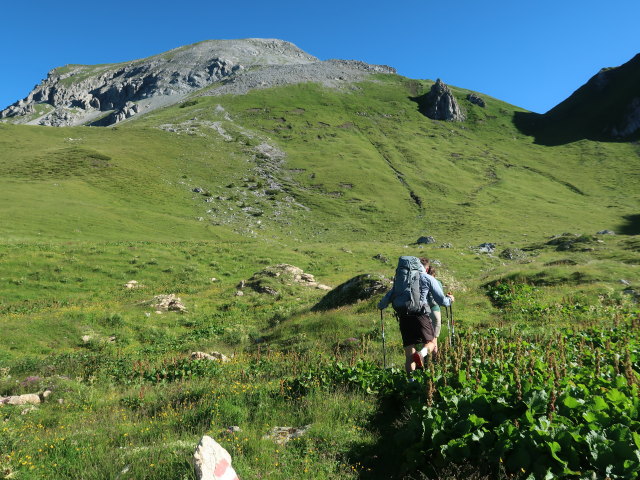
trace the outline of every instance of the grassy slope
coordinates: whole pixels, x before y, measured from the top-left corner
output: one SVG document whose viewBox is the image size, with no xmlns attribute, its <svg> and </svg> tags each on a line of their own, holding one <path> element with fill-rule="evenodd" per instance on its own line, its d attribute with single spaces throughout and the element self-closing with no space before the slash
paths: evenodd
<svg viewBox="0 0 640 480">
<path fill-rule="evenodd" d="M 603 228 L 617 229 L 625 216 L 638 214 L 637 145 L 582 142 L 547 148 L 518 133 L 511 123 L 514 107 L 490 98 L 486 110 L 466 103 L 464 90 L 453 89 L 471 117 L 465 124 L 438 123 L 421 116 L 411 98 L 427 90 L 431 83 L 386 76 L 343 92 L 304 85 L 254 92 L 238 97 L 199 97 L 185 107 L 170 107 L 108 129 L 27 127 L 0 124 L 0 320 L 3 330 L 0 366 L 9 366 L 15 380 L 36 374 L 55 384 L 66 406 L 46 405 L 30 419 L 8 410 L 5 448 L 25 460 L 42 446 L 27 434 L 45 422 L 44 440 L 62 446 L 60 428 L 73 426 L 73 439 L 90 439 L 98 450 L 75 453 L 68 440 L 60 456 L 39 456 L 42 469 L 59 463 L 58 479 L 77 477 L 80 471 L 92 471 L 98 476 L 115 476 L 135 457 L 133 478 L 178 478 L 190 471 L 184 460 L 192 450 L 170 443 L 183 440 L 189 446 L 206 430 L 221 439 L 225 426 L 241 423 L 248 437 L 224 439 L 244 473 L 275 477 L 273 457 L 286 467 L 281 477 L 299 476 L 309 467 L 314 478 L 356 478 L 358 449 L 373 444 L 379 434 L 366 423 L 376 408 L 375 399 L 336 390 L 329 398 L 322 391 L 290 403 L 278 380 L 306 366 L 310 355 L 329 352 L 344 360 L 380 357 L 379 320 L 371 301 L 318 314 L 308 311 L 324 292 L 298 288 L 279 298 L 248 292 L 235 297 L 237 283 L 265 266 L 286 261 L 316 275 L 320 282 L 335 286 L 362 272 L 392 273 L 394 258 L 410 251 L 441 260 L 444 282 L 459 294 L 456 312 L 462 332 L 471 325 L 496 325 L 505 319 L 489 303 L 481 285 L 504 278 L 540 285 L 536 305 L 598 305 L 598 294 L 608 302 L 622 301 L 620 278 L 635 282 L 640 257 L 633 237 L 601 237 L 604 243 L 589 243 L 596 250 L 559 252 L 549 246 L 530 252 L 526 261 L 513 262 L 473 253 L 466 247 L 493 240 L 500 246 L 530 247 L 564 231 L 593 233 Z M 128 385 L 131 370 L 164 365 L 196 349 L 244 352 L 221 376 L 181 383 Z M 267 425 L 314 423 L 311 436 L 300 444 L 280 450 L 261 439 Z M 143 302 L 160 293 L 179 293 L 190 313 L 146 316 L 151 310 Z M 256 148 L 265 141 L 287 152 L 282 166 L 256 154 Z M 424 234 L 434 235 L 439 243 L 452 242 L 454 249 L 405 247 Z M 388 331 L 387 348 L 391 362 L 401 364 L 400 338 L 393 325 Z M 290 353 L 261 361 L 254 340 L 263 339 L 272 349 Z M 1 394 L 20 393 L 29 389 L 0 376 Z M 340 352 L 338 347 L 347 336 L 361 339 L 359 350 Z M 266 192 L 265 170 L 283 185 L 283 191 Z M 513 327 L 533 326 L 530 318 L 515 316 Z M 122 285 L 134 278 L 145 287 L 126 291 Z M 558 322 L 571 321 L 561 310 L 547 316 Z M 29 475 L 29 466 L 10 461 L 11 468 Z M 210 124 L 216 121 L 232 139 L 228 142 Z M 155 128 L 167 123 L 179 129 L 180 135 Z M 262 211 L 260 217 L 241 212 L 246 206 Z M 150 447 L 155 449 L 126 452 L 117 447 Z M 549 262 L 569 259 L 576 264 L 549 266 Z M 392 259 L 388 264 L 373 258 L 376 253 Z M 88 333 L 94 339 L 85 345 L 79 338 Z M 192 192 L 195 186 L 204 189 L 209 196 Z M 409 192 L 423 200 L 419 208 Z"/>
</svg>

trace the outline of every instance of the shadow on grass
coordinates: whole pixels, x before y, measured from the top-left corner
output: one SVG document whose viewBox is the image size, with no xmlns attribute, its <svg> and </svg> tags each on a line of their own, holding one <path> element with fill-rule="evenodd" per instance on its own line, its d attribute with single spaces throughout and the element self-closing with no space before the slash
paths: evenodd
<svg viewBox="0 0 640 480">
<path fill-rule="evenodd" d="M 640 234 L 640 214 L 636 214 L 634 215 L 628 215 L 623 217 L 626 223 L 622 225 L 619 229 L 619 234 L 630 235 L 636 235 Z"/>
<path fill-rule="evenodd" d="M 377 433 L 379 439 L 375 444 L 355 445 L 347 454 L 350 465 L 360 465 L 359 478 L 363 480 L 377 480 L 381 479 L 396 480 L 450 480 L 462 478 L 466 480 L 488 480 L 496 477 L 482 472 L 478 467 L 470 464 L 458 465 L 451 464 L 439 467 L 432 464 L 421 454 L 422 425 L 409 419 L 416 417 L 408 415 L 409 409 L 417 409 L 426 402 L 426 394 L 422 385 L 416 383 L 399 392 L 381 398 L 378 405 L 378 410 L 370 422 L 370 429 Z"/>
<path fill-rule="evenodd" d="M 588 140 L 612 143 L 627 143 L 633 141 L 637 141 L 640 137 L 639 133 L 620 139 L 602 133 L 608 126 L 581 116 L 569 117 L 560 115 L 544 114 L 529 112 L 514 112 L 512 120 L 517 129 L 524 135 L 534 137 L 536 144 L 547 146 L 556 146 L 563 145 L 581 140 Z"/>
</svg>

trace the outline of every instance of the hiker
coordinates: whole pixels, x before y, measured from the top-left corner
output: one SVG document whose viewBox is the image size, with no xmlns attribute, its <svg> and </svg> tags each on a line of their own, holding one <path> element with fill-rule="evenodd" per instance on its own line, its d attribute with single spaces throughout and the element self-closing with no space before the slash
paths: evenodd
<svg viewBox="0 0 640 480">
<path fill-rule="evenodd" d="M 428 295 L 428 301 L 431 312 L 430 315 L 433 324 L 435 339 L 434 337 L 435 347 L 433 351 L 434 356 L 436 356 L 438 352 L 438 338 L 440 334 L 441 330 L 441 314 L 440 305 L 437 304 L 433 296 L 433 293 L 430 291 Z M 426 273 L 431 276 L 436 280 L 439 285 L 441 290 L 443 291 L 442 284 L 439 279 L 436 278 L 436 271 L 433 265 L 426 264 L 428 265 L 424 265 L 427 271 Z M 421 257 L 421 264 L 423 259 Z"/>
<path fill-rule="evenodd" d="M 425 357 L 436 348 L 433 324 L 429 315 L 430 311 L 427 297 L 431 291 L 436 304 L 449 306 L 454 300 L 453 294 L 444 295 L 441 288 L 436 279 L 426 273 L 429 265 L 429 260 L 406 256 L 400 257 L 393 288 L 379 301 L 378 308 L 382 310 L 392 303 L 398 319 L 405 355 L 405 370 L 409 376 L 415 369 L 424 367 Z M 419 290 L 419 298 L 414 301 L 419 304 L 411 309 L 404 308 L 403 302 L 408 304 L 409 301 L 402 298 L 402 302 L 395 301 L 408 291 L 408 295 L 414 295 L 415 290 Z M 402 269 L 410 269 L 412 274 L 408 275 Z M 415 282 L 416 285 L 406 285 L 407 281 Z M 422 345 L 421 349 L 417 349 L 418 345 Z"/>
</svg>

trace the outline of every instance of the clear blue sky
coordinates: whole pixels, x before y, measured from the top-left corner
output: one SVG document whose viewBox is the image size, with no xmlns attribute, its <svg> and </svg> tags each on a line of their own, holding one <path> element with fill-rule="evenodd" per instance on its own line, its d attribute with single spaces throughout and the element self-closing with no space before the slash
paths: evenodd
<svg viewBox="0 0 640 480">
<path fill-rule="evenodd" d="M 399 0 L 395 1 L 361 0 L 324 1 L 286 0 L 186 0 L 178 1 L 112 0 L 100 2 L 69 0 L 2 0 L 0 6 L 2 30 L 0 46 L 0 109 L 26 96 L 51 68 L 71 63 L 90 64 L 120 62 L 144 57 L 202 40 L 258 37 L 288 40 L 319 59 L 342 58 L 394 66 L 402 76 L 421 79 L 442 79 L 445 83 L 477 91 L 542 114 L 567 97 L 601 68 L 625 63 L 640 51 L 640 0 L 611 0 L 607 2 L 591 0 Z"/>
</svg>

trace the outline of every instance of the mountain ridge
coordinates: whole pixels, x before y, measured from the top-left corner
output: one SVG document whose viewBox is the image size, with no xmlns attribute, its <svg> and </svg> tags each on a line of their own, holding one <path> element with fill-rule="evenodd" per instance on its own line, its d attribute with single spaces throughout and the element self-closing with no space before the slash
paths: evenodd
<svg viewBox="0 0 640 480">
<path fill-rule="evenodd" d="M 333 86 L 342 83 L 360 80 L 369 73 L 395 73 L 394 69 L 384 66 L 373 66 L 357 61 L 321 61 L 303 51 L 290 42 L 274 39 L 244 39 L 240 40 L 208 40 L 177 48 L 142 59 L 114 64 L 90 65 L 68 65 L 51 70 L 46 79 L 36 86 L 28 96 L 1 111 L 0 118 L 22 123 L 52 126 L 67 126 L 84 125 L 103 126 L 112 125 L 135 115 L 180 102 L 192 93 L 220 82 L 223 91 L 228 91 L 227 85 L 237 79 L 239 84 L 231 93 L 244 93 L 250 89 L 309 81 L 316 81 Z"/>
</svg>

